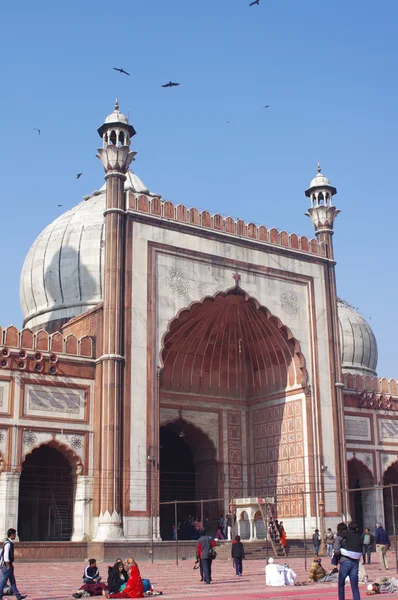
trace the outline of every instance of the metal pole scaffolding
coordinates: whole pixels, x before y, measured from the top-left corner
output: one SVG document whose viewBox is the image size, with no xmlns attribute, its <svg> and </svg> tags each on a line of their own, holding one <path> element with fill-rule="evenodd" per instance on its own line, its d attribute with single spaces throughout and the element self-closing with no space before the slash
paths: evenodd
<svg viewBox="0 0 398 600">
<path fill-rule="evenodd" d="M 178 567 L 178 521 L 177 506 L 177 502 L 176 500 L 174 504 L 175 510 L 175 526 L 176 544 L 176 564 Z"/>
<path fill-rule="evenodd" d="M 395 548 L 395 553 L 396 571 L 398 574 L 398 550 L 396 534 L 395 512 L 394 497 L 393 489 L 392 484 L 390 488 L 391 496 L 392 518 L 393 532 Z"/>
<path fill-rule="evenodd" d="M 306 511 L 305 510 L 305 498 L 304 489 L 302 492 L 302 497 L 303 525 L 304 545 L 304 561 L 305 571 L 307 571 L 307 554 L 306 537 L 305 516 Z"/>
<path fill-rule="evenodd" d="M 152 503 L 151 504 L 151 561 L 153 564 L 154 560 L 154 555 L 153 557 L 154 551 L 154 522 L 153 524 L 154 516 L 154 507 Z"/>
</svg>

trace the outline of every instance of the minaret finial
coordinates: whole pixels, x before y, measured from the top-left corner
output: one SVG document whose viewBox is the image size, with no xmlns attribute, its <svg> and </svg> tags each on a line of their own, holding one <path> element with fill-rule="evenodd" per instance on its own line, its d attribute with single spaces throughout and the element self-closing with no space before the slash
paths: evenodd
<svg viewBox="0 0 398 600">
<path fill-rule="evenodd" d="M 119 107 L 118 98 L 116 97 L 114 109 L 116 110 L 114 111 L 119 111 Z"/>
<path fill-rule="evenodd" d="M 320 161 L 318 161 L 317 172 L 320 173 L 321 173 L 321 168 Z"/>
</svg>

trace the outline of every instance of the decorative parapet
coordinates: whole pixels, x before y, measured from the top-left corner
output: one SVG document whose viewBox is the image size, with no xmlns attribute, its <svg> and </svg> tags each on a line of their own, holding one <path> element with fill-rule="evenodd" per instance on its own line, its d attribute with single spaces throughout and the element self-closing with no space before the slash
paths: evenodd
<svg viewBox="0 0 398 600">
<path fill-rule="evenodd" d="M 253 223 L 247 223 L 242 220 L 223 216 L 219 214 L 211 214 L 206 210 L 200 211 L 195 208 L 188 208 L 183 205 L 175 205 L 171 202 L 162 200 L 158 197 L 128 192 L 128 208 L 139 213 L 145 213 L 169 221 L 186 224 L 235 236 L 262 243 L 272 244 L 282 247 L 324 257 L 326 252 L 324 243 L 317 240 L 294 234 L 290 234 L 285 231 L 280 231 L 274 228 L 268 229 L 264 225 L 259 226 Z"/>
<path fill-rule="evenodd" d="M 78 338 L 72 334 L 65 337 L 59 331 L 51 334 L 44 330 L 34 332 L 29 329 L 18 330 L 15 326 L 10 326 L 4 329 L 0 328 L 0 354 L 6 358 L 8 353 L 15 354 L 15 352 L 19 352 L 21 356 L 38 353 L 51 353 L 55 355 L 64 355 L 93 359 L 93 341 L 91 337 L 85 336 Z"/>
<path fill-rule="evenodd" d="M 347 373 L 349 374 L 344 374 L 344 386 L 347 391 L 360 392 L 374 392 L 377 394 L 386 394 L 398 397 L 398 381 L 394 379 L 380 378 L 376 376 L 363 376 Z"/>
</svg>

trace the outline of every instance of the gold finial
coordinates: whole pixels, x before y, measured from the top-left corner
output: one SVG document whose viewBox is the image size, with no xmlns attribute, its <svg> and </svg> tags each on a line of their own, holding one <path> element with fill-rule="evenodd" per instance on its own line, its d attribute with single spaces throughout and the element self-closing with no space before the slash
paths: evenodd
<svg viewBox="0 0 398 600">
<path fill-rule="evenodd" d="M 119 111 L 119 107 L 118 98 L 116 97 L 114 108 L 115 111 Z"/>
<path fill-rule="evenodd" d="M 320 161 L 318 161 L 317 172 L 320 173 L 321 173 L 321 168 Z"/>
</svg>

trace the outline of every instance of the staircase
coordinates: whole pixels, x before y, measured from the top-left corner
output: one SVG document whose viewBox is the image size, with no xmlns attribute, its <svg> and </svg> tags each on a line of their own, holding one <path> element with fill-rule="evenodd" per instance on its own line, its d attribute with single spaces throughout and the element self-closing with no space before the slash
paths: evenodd
<svg viewBox="0 0 398 600">
<path fill-rule="evenodd" d="M 255 540 L 251 541 L 242 539 L 242 543 L 244 544 L 246 560 L 262 560 L 265 562 L 267 558 L 266 541 L 264 540 Z M 304 540 L 297 539 L 288 541 L 285 555 L 280 549 L 277 555 L 277 558 L 283 559 L 295 557 L 304 557 L 305 553 L 305 549 Z M 217 560 L 227 560 L 231 558 L 231 542 L 227 541 L 221 541 L 217 543 Z M 314 552 L 312 543 L 306 540 L 307 557 L 312 557 Z M 275 556 L 273 549 L 269 541 L 268 544 L 268 557 Z"/>
<path fill-rule="evenodd" d="M 51 503 L 49 507 L 48 526 L 48 541 L 52 540 L 55 541 L 70 541 L 72 533 L 72 527 L 71 508 L 68 503 L 58 504 L 52 494 L 51 498 Z"/>
</svg>

